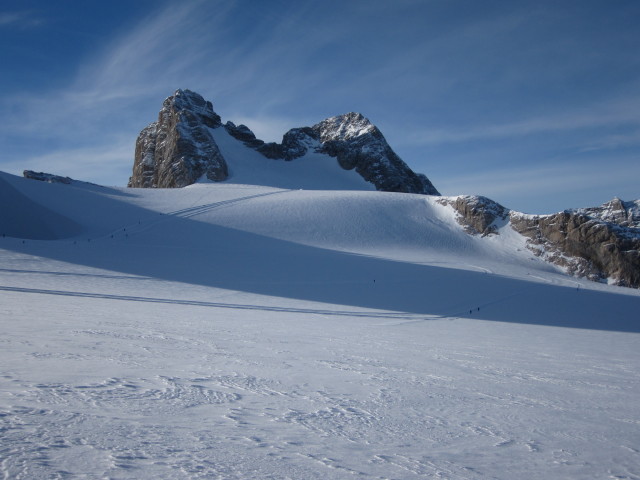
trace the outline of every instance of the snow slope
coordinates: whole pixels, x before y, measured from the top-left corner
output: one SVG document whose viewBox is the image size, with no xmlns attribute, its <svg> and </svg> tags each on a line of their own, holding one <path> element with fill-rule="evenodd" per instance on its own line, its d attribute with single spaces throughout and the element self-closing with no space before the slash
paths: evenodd
<svg viewBox="0 0 640 480">
<path fill-rule="evenodd" d="M 80 233 L 80 226 L 63 215 L 53 212 L 45 206 L 32 200 L 27 196 L 18 191 L 8 182 L 0 177 L 0 215 L 0 235 L 21 238 L 26 238 L 48 240 L 63 238 Z"/>
<path fill-rule="evenodd" d="M 236 184 L 247 184 L 261 186 L 269 186 L 288 189 L 301 189 L 363 190 L 374 191 L 375 187 L 366 181 L 355 171 L 342 169 L 335 158 L 310 151 L 303 156 L 292 161 L 268 159 L 260 153 L 246 146 L 231 136 L 225 128 L 209 129 L 227 163 L 229 170 L 229 177 L 226 181 Z"/>
<path fill-rule="evenodd" d="M 312 189 L 320 163 L 276 179 L 240 155 L 230 167 L 241 183 L 199 184 L 179 190 L 146 190 L 46 184 L 2 174 L 2 225 L 8 234 L 0 240 L 0 367 L 0 470 L 5 478 L 288 478 L 457 479 L 640 478 L 640 377 L 639 292 L 570 278 L 530 255 L 519 236 L 505 229 L 500 236 L 482 238 L 465 235 L 450 209 L 425 196 L 363 191 L 345 175 L 334 190 L 300 190 L 292 181 L 303 175 Z M 30 233 L 52 218 L 63 218 L 51 240 Z M 28 218 L 33 230 L 11 230 L 15 218 Z"/>
</svg>

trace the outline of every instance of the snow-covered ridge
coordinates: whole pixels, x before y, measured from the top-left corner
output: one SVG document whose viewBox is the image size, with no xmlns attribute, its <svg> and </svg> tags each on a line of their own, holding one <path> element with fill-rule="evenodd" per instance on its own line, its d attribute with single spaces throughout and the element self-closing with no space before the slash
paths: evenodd
<svg viewBox="0 0 640 480">
<path fill-rule="evenodd" d="M 355 137 L 359 137 L 368 134 L 373 133 L 376 128 L 371 122 L 360 113 L 352 112 L 342 115 L 331 117 L 317 124 L 313 128 L 320 133 L 321 142 L 340 140 L 348 140 Z"/>
</svg>

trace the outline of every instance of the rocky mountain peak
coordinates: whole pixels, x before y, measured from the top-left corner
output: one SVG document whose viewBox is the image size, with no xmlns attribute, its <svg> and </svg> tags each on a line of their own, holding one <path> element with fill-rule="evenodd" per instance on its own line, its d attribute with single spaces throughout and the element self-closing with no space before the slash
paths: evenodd
<svg viewBox="0 0 640 480">
<path fill-rule="evenodd" d="M 630 201 L 624 201 L 618 198 L 615 198 L 598 207 L 585 208 L 572 210 L 573 212 L 582 214 L 591 218 L 619 225 L 619 226 L 640 229 L 640 200 Z"/>
<path fill-rule="evenodd" d="M 213 137 L 211 131 L 223 126 L 220 116 L 214 112 L 212 104 L 194 91 L 180 89 L 164 101 L 157 120 L 142 130 L 137 140 L 133 172 L 128 185 L 132 187 L 181 187 L 194 183 L 204 175 L 212 181 L 224 181 L 228 175 L 228 166 Z M 435 195 L 440 195 L 427 177 L 412 171 L 389 146 L 381 132 L 369 120 L 359 113 L 352 112 L 326 119 L 311 127 L 295 128 L 284 134 L 282 143 L 266 143 L 256 137 L 248 127 L 227 122 L 224 127 L 227 132 L 248 147 L 256 150 L 269 159 L 295 160 L 310 151 L 335 157 L 342 168 L 349 170 L 353 169 L 378 190 Z"/>
<path fill-rule="evenodd" d="M 335 141 L 345 141 L 357 137 L 368 134 L 379 136 L 381 135 L 378 129 L 365 117 L 359 113 L 352 112 L 345 114 L 328 118 L 312 127 L 319 135 L 322 142 Z"/>
<path fill-rule="evenodd" d="M 378 128 L 360 113 L 349 113 L 329 118 L 315 125 L 310 129 L 321 143 L 317 150 L 335 157 L 344 169 L 354 169 L 364 178 L 375 186 L 377 190 L 395 192 L 414 193 L 432 195 L 441 195 L 426 176 L 413 172 L 408 166 L 391 148 Z"/>
<path fill-rule="evenodd" d="M 219 115 L 215 113 L 211 102 L 205 100 L 202 96 L 197 93 L 187 89 L 178 89 L 174 94 L 166 99 L 163 104 L 163 110 L 193 114 L 203 123 L 210 128 L 216 128 L 221 126 L 221 119 Z"/>
<path fill-rule="evenodd" d="M 350 113 L 328 118 L 311 127 L 294 128 L 285 134 L 281 144 L 269 143 L 260 146 L 256 149 L 269 158 L 291 160 L 304 156 L 309 151 L 326 154 L 336 158 L 342 168 L 355 171 L 381 191 L 439 195 L 438 191 L 425 175 L 415 173 L 391 148 L 378 128 L 360 113 Z"/>
<path fill-rule="evenodd" d="M 221 119 L 213 110 L 212 104 L 196 93 L 189 90 L 179 90 L 165 100 L 157 120 L 143 129 L 137 139 L 133 171 L 128 186 L 148 188 L 153 187 L 169 188 L 186 186 L 194 183 L 204 175 L 210 180 L 219 181 L 226 179 L 228 175 L 228 167 L 209 129 L 221 127 Z"/>
</svg>

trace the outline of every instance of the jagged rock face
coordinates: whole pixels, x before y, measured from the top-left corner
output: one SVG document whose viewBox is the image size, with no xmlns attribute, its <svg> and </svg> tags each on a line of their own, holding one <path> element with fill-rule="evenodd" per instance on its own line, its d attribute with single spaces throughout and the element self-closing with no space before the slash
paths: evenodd
<svg viewBox="0 0 640 480">
<path fill-rule="evenodd" d="M 584 214 L 592 218 L 596 218 L 603 221 L 616 224 L 623 227 L 630 227 L 640 229 L 640 200 L 627 202 L 623 201 L 618 198 L 615 198 L 599 207 L 586 208 L 574 210 L 575 212 Z"/>
<path fill-rule="evenodd" d="M 137 139 L 133 171 L 128 187 L 155 187 L 166 188 L 183 187 L 194 183 L 205 174 L 208 179 L 215 181 L 225 180 L 228 175 L 228 167 L 208 128 L 216 128 L 221 126 L 221 119 L 213 110 L 212 103 L 205 101 L 199 94 L 186 90 L 177 90 L 174 95 L 165 99 L 157 121 L 144 128 Z"/>
<path fill-rule="evenodd" d="M 37 172 L 29 170 L 23 170 L 23 177 L 29 179 L 41 181 L 49 183 L 54 183 L 71 184 L 73 180 L 69 177 L 65 177 L 57 175 L 41 172 Z"/>
<path fill-rule="evenodd" d="M 506 220 L 509 215 L 509 210 L 494 201 L 482 196 L 460 196 L 453 199 L 448 198 L 439 199 L 439 203 L 452 206 L 458 214 L 457 219 L 467 232 L 475 235 L 480 234 L 484 236 L 492 234 L 497 234 L 498 223 Z"/>
<path fill-rule="evenodd" d="M 211 104 L 196 93 L 186 90 L 177 90 L 174 95 L 166 99 L 157 121 L 144 128 L 137 139 L 133 171 L 128 187 L 182 187 L 193 183 L 203 176 L 215 181 L 225 180 L 228 176 L 228 167 L 209 129 L 222 127 L 221 118 L 214 112 Z M 380 131 L 359 113 L 351 113 L 327 119 L 313 126 L 292 129 L 284 135 L 282 143 L 266 143 L 257 138 L 247 126 L 226 122 L 224 128 L 233 137 L 270 159 L 282 159 L 290 161 L 303 156 L 309 151 L 327 154 L 336 158 L 344 169 L 353 169 L 379 190 L 385 191 L 440 195 L 425 175 L 414 173 L 390 148 Z"/>
<path fill-rule="evenodd" d="M 469 234 L 486 236 L 499 233 L 497 227 L 509 224 L 511 228 L 527 238 L 527 247 L 535 254 L 549 262 L 563 267 L 570 274 L 596 281 L 610 281 L 621 286 L 640 288 L 640 231 L 638 227 L 640 216 L 640 201 L 630 202 L 615 199 L 599 207 L 570 210 L 551 215 L 528 215 L 512 211 L 485 197 L 477 196 L 460 196 L 452 198 L 441 198 L 439 204 L 451 206 L 457 213 L 457 220 Z"/>
<path fill-rule="evenodd" d="M 342 167 L 348 169 L 354 168 L 364 179 L 375 185 L 378 190 L 395 192 L 416 193 L 432 195 L 440 195 L 425 175 L 418 175 L 407 166 L 390 147 L 379 129 L 370 123 L 368 119 L 357 113 L 349 113 L 327 119 L 311 128 L 317 131 L 323 144 L 322 150 L 330 155 L 335 156 Z"/>
<path fill-rule="evenodd" d="M 224 126 L 227 132 L 232 136 L 238 140 L 242 141 L 245 145 L 254 149 L 264 145 L 264 141 L 257 139 L 255 135 L 247 126 L 242 124 L 237 126 L 231 121 L 227 121 Z"/>
<path fill-rule="evenodd" d="M 615 284 L 640 288 L 640 230 L 601 220 L 576 211 L 565 211 L 557 214 L 541 216 L 511 215 L 511 224 L 514 229 L 530 239 L 532 249 L 551 261 L 567 268 L 570 273 L 580 276 L 585 276 L 593 280 L 611 279 Z"/>
<path fill-rule="evenodd" d="M 349 170 L 354 169 L 366 180 L 374 185 L 377 190 L 385 191 L 439 195 L 437 190 L 425 175 L 415 173 L 395 153 L 388 144 L 379 129 L 359 113 L 350 113 L 329 118 L 311 127 L 292 129 L 284 135 L 282 144 L 266 144 L 258 149 L 267 157 L 291 160 L 302 156 L 310 150 L 336 157 L 342 168 Z"/>
</svg>

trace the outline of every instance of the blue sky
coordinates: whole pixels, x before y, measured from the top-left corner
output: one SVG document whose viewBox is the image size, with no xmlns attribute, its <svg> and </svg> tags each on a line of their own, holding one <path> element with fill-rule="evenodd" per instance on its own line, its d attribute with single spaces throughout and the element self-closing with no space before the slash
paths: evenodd
<svg viewBox="0 0 640 480">
<path fill-rule="evenodd" d="M 315 124 L 326 117 L 358 110 L 379 127 L 394 150 L 415 170 L 426 174 L 443 194 L 483 194 L 513 209 L 531 213 L 549 213 L 567 208 L 598 205 L 616 196 L 627 200 L 640 198 L 640 1 L 500 1 L 454 0 L 334 1 L 280 0 L 244 1 L 30 1 L 0 3 L 0 114 L 4 120 L 0 133 L 0 169 L 20 175 L 23 169 L 40 170 L 109 185 L 125 185 L 131 172 L 136 135 L 156 118 L 163 99 L 179 88 L 190 88 L 210 100 L 223 119 L 246 124 L 262 139 L 276 142 L 290 128 Z"/>
</svg>

